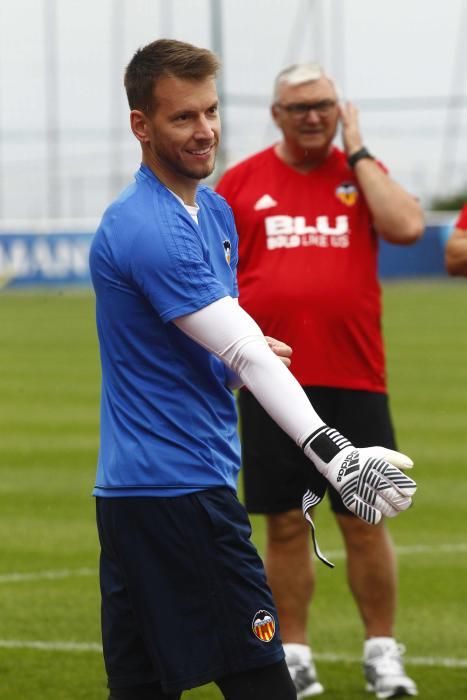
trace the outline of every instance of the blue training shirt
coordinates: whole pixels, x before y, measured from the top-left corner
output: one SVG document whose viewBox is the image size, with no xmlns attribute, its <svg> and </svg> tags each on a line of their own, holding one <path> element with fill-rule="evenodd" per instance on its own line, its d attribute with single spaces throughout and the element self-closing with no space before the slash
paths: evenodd
<svg viewBox="0 0 467 700">
<path fill-rule="evenodd" d="M 236 277 L 238 243 L 232 212 L 223 198 L 205 186 L 198 187 L 196 199 L 199 208 L 197 224 L 183 206 L 146 166 L 141 165 L 134 181 L 105 212 L 91 245 L 90 262 L 92 280 L 96 295 L 96 313 L 102 372 L 100 447 L 94 495 L 107 497 L 124 496 L 173 496 L 219 486 L 235 487 L 240 464 L 240 454 L 234 394 L 226 387 L 226 368 L 221 361 L 182 333 L 171 321 L 176 318 L 196 311 L 225 296 L 238 297 Z"/>
</svg>

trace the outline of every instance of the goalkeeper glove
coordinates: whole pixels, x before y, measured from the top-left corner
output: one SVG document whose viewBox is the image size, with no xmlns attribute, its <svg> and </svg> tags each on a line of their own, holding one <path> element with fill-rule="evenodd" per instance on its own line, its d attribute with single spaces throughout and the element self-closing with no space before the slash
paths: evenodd
<svg viewBox="0 0 467 700">
<path fill-rule="evenodd" d="M 335 430 L 323 425 L 307 438 L 302 445 L 303 450 L 317 468 L 340 495 L 344 504 L 349 510 L 368 523 L 377 524 L 383 516 L 394 517 L 400 512 L 409 508 L 412 502 L 412 497 L 416 490 L 416 483 L 400 470 L 413 467 L 413 462 L 409 457 L 396 451 L 381 447 L 356 448 L 343 436 Z M 321 501 L 323 496 L 308 490 L 303 497 L 303 508 L 304 516 L 311 525 L 315 549 L 319 557 L 329 564 L 320 553 L 316 542 L 309 509 Z"/>
</svg>

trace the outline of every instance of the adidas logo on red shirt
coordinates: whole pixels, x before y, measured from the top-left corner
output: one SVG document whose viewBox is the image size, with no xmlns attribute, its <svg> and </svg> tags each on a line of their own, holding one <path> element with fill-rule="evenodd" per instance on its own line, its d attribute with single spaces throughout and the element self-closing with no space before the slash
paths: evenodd
<svg viewBox="0 0 467 700">
<path fill-rule="evenodd" d="M 274 200 L 269 194 L 265 194 L 255 203 L 254 208 L 255 211 L 271 208 L 277 205 L 277 201 Z"/>
</svg>

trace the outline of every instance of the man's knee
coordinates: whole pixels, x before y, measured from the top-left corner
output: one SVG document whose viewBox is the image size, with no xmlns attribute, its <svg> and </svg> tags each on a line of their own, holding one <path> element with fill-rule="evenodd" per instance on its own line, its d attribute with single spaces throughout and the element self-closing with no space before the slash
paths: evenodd
<svg viewBox="0 0 467 700">
<path fill-rule="evenodd" d="M 341 531 L 347 546 L 353 549 L 364 550 L 375 548 L 386 548 L 391 546 L 391 539 L 383 520 L 378 525 L 371 525 L 356 517 L 339 514 L 336 514 L 336 518 Z"/>
<path fill-rule="evenodd" d="M 296 509 L 281 513 L 267 515 L 267 529 L 268 539 L 271 544 L 276 544 L 285 545 L 294 543 L 298 541 L 307 541 L 307 527 L 301 509 Z"/>
</svg>

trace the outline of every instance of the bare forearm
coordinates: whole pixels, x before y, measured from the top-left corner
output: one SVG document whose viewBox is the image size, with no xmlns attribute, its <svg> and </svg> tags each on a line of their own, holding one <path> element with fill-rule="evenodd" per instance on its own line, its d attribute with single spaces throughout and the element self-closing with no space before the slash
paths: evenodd
<svg viewBox="0 0 467 700">
<path fill-rule="evenodd" d="M 381 237 L 391 243 L 408 244 L 415 242 L 423 233 L 424 225 L 422 211 L 417 201 L 399 185 L 393 181 L 363 147 L 363 141 L 359 125 L 358 110 L 350 101 L 340 106 L 341 112 L 343 143 L 347 157 L 351 159 L 358 182 L 370 210 L 376 231 Z M 355 159 L 358 153 L 360 158 Z M 364 156 L 361 151 L 366 151 Z"/>
<path fill-rule="evenodd" d="M 448 241 L 445 250 L 445 262 L 446 268 L 449 274 L 455 276 L 467 276 L 467 231 L 456 229 Z"/>
<path fill-rule="evenodd" d="M 381 237 L 389 242 L 399 244 L 412 244 L 422 235 L 424 227 L 423 214 L 420 206 L 416 200 L 382 170 L 376 161 L 366 158 L 359 161 L 355 166 L 355 171 L 358 181 L 370 210 L 376 231 Z"/>
</svg>

